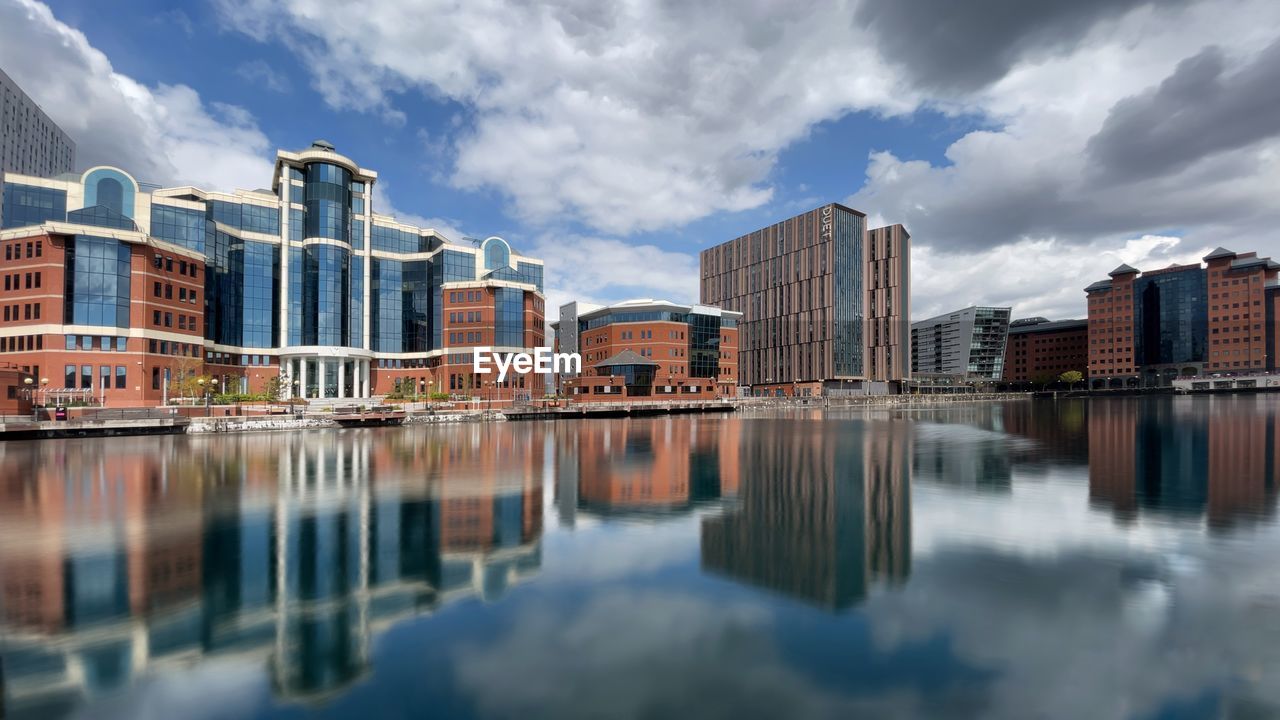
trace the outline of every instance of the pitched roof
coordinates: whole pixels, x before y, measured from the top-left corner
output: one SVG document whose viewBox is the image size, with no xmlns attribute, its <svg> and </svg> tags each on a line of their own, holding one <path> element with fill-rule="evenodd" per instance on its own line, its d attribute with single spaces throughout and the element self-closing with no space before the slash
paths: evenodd
<svg viewBox="0 0 1280 720">
<path fill-rule="evenodd" d="M 1085 292 L 1091 292 L 1105 289 L 1109 289 L 1112 287 L 1112 283 L 1109 279 L 1104 281 L 1098 281 L 1085 288 Z"/>
<path fill-rule="evenodd" d="M 1113 277 L 1120 275 L 1139 273 L 1138 270 L 1127 264 L 1122 264 L 1108 274 Z"/>
<path fill-rule="evenodd" d="M 633 365 L 656 366 L 661 365 L 630 350 L 623 350 L 613 356 L 592 366 L 593 367 L 610 367 L 626 365 Z"/>
<path fill-rule="evenodd" d="M 1202 259 L 1206 261 L 1224 257 L 1231 257 L 1237 254 L 1220 246 Z"/>
</svg>

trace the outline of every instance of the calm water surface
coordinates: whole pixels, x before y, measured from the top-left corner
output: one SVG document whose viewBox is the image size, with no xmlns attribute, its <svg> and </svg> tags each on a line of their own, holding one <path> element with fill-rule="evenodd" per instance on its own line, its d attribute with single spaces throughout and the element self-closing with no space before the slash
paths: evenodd
<svg viewBox="0 0 1280 720">
<path fill-rule="evenodd" d="M 1280 439 L 1277 396 L 972 405 L 924 411 L 793 413 L 186 437 L 0 443 L 0 718 L 807 718 L 1260 718 L 1280 716 L 1280 535 L 1275 512 Z"/>
</svg>

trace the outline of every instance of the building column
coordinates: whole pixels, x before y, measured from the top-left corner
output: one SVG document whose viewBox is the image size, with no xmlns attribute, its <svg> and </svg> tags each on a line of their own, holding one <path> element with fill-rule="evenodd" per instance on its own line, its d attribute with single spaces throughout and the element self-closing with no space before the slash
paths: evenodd
<svg viewBox="0 0 1280 720">
<path fill-rule="evenodd" d="M 317 373 L 318 377 L 317 386 L 317 395 L 318 399 L 326 399 L 325 386 L 327 375 L 327 363 L 325 359 L 321 358 L 317 358 Z"/>
<path fill-rule="evenodd" d="M 299 371 L 300 381 L 297 391 L 297 396 L 304 399 L 308 398 L 307 397 L 308 367 L 307 359 L 304 357 L 298 359 L 300 372 Z"/>
<path fill-rule="evenodd" d="M 337 361 L 337 393 L 336 397 L 344 400 L 347 396 L 345 390 L 346 363 L 345 359 L 339 358 Z"/>
<path fill-rule="evenodd" d="M 362 397 L 368 398 L 371 397 L 370 378 L 371 360 L 366 360 L 362 362 L 362 383 L 363 393 Z"/>
</svg>

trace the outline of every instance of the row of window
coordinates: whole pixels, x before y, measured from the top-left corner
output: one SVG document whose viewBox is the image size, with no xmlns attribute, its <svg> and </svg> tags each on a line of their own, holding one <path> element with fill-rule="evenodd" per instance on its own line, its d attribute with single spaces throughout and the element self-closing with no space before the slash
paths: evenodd
<svg viewBox="0 0 1280 720">
<path fill-rule="evenodd" d="M 162 327 L 169 328 L 173 327 L 174 317 L 174 313 L 155 310 L 153 312 L 152 324 L 157 327 Z M 180 313 L 176 315 L 178 329 L 195 331 L 198 328 L 196 316 L 189 316 Z"/>
<path fill-rule="evenodd" d="M 99 367 L 99 380 L 96 386 L 94 382 L 93 366 L 67 364 L 64 369 L 65 373 L 64 388 L 69 389 L 95 390 L 104 389 L 125 389 L 127 385 L 127 366 L 122 366 L 110 366 L 104 365 Z"/>
<path fill-rule="evenodd" d="M 164 340 L 149 339 L 148 344 L 148 351 L 152 354 L 170 355 L 186 357 L 199 358 L 200 354 L 201 346 L 196 344 L 182 343 Z"/>
<path fill-rule="evenodd" d="M 474 290 L 456 291 L 449 293 L 449 300 L 451 303 L 470 302 L 477 302 L 483 300 L 484 291 Z"/>
<path fill-rule="evenodd" d="M 4 247 L 4 252 L 5 260 L 16 260 L 24 258 L 23 251 L 25 244 L 25 258 L 42 257 L 42 248 L 43 242 L 39 240 L 33 241 L 6 243 Z"/>
<path fill-rule="evenodd" d="M 481 311 L 461 311 L 449 313 L 449 323 L 477 323 L 483 321 L 483 315 Z"/>
<path fill-rule="evenodd" d="M 13 290 L 39 288 L 42 286 L 42 271 L 7 274 L 4 277 L 4 288 L 6 291 Z"/>
<path fill-rule="evenodd" d="M 174 295 L 172 285 L 155 281 L 153 285 L 153 296 L 157 298 L 169 299 L 173 299 Z M 197 304 L 197 291 L 194 289 L 189 290 L 184 287 L 179 287 L 178 298 L 179 302 L 189 302 L 193 304 Z"/>
<path fill-rule="evenodd" d="M 0 352 L 20 352 L 43 349 L 43 335 L 31 335 L 24 336 L 0 337 Z"/>
<path fill-rule="evenodd" d="M 41 307 L 40 303 L 25 303 L 21 304 L 7 305 L 3 307 L 3 320 L 9 322 L 23 320 L 39 320 L 41 317 Z"/>
<path fill-rule="evenodd" d="M 95 350 L 124 352 L 127 348 L 127 338 L 122 336 L 83 336 L 67 335 L 65 339 L 65 349 L 69 351 L 82 350 Z"/>
<path fill-rule="evenodd" d="M 399 358 L 379 358 L 377 367 L 381 369 L 411 369 L 428 367 L 430 364 L 427 358 L 411 358 L 407 359 Z"/>
<path fill-rule="evenodd" d="M 199 265 L 194 262 L 189 262 L 185 260 L 178 260 L 176 266 L 173 258 L 159 255 L 155 255 L 152 259 L 153 268 L 170 273 L 175 272 L 175 265 L 178 269 L 178 274 L 198 279 L 198 273 Z"/>
<path fill-rule="evenodd" d="M 457 344 L 464 343 L 471 344 L 483 342 L 483 332 L 452 332 L 448 334 L 450 344 Z"/>
<path fill-rule="evenodd" d="M 230 353 L 209 351 L 206 354 L 206 361 L 211 363 L 223 365 L 264 366 L 274 365 L 276 360 L 273 356 L 253 354 L 255 355 L 243 354 L 239 355 L 239 363 L 236 362 L 236 356 Z"/>
</svg>

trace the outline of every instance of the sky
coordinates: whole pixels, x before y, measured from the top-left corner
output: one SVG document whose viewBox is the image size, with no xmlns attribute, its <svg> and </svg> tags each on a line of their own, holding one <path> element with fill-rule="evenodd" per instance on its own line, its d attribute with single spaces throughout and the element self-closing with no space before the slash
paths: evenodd
<svg viewBox="0 0 1280 720">
<path fill-rule="evenodd" d="M 0 0 L 0 66 L 76 140 L 78 167 L 112 163 L 146 182 L 223 189 L 268 187 L 275 149 L 301 149 L 320 137 L 380 176 L 373 209 L 460 238 L 501 235 L 519 252 L 545 259 L 549 315 L 565 301 L 613 302 L 634 297 L 698 300 L 698 251 L 826 203 L 841 202 L 867 213 L 871 227 L 901 221 L 912 235 L 912 318 L 918 319 L 974 304 L 1013 306 L 1013 316 L 1083 317 L 1084 287 L 1123 262 L 1147 270 L 1196 260 L 1217 246 L 1280 257 L 1280 4 L 1272 0 L 1083 0 L 1043 3 L 997 0 L 716 1 L 480 0 L 230 0 L 106 3 L 95 0 Z"/>
</svg>

